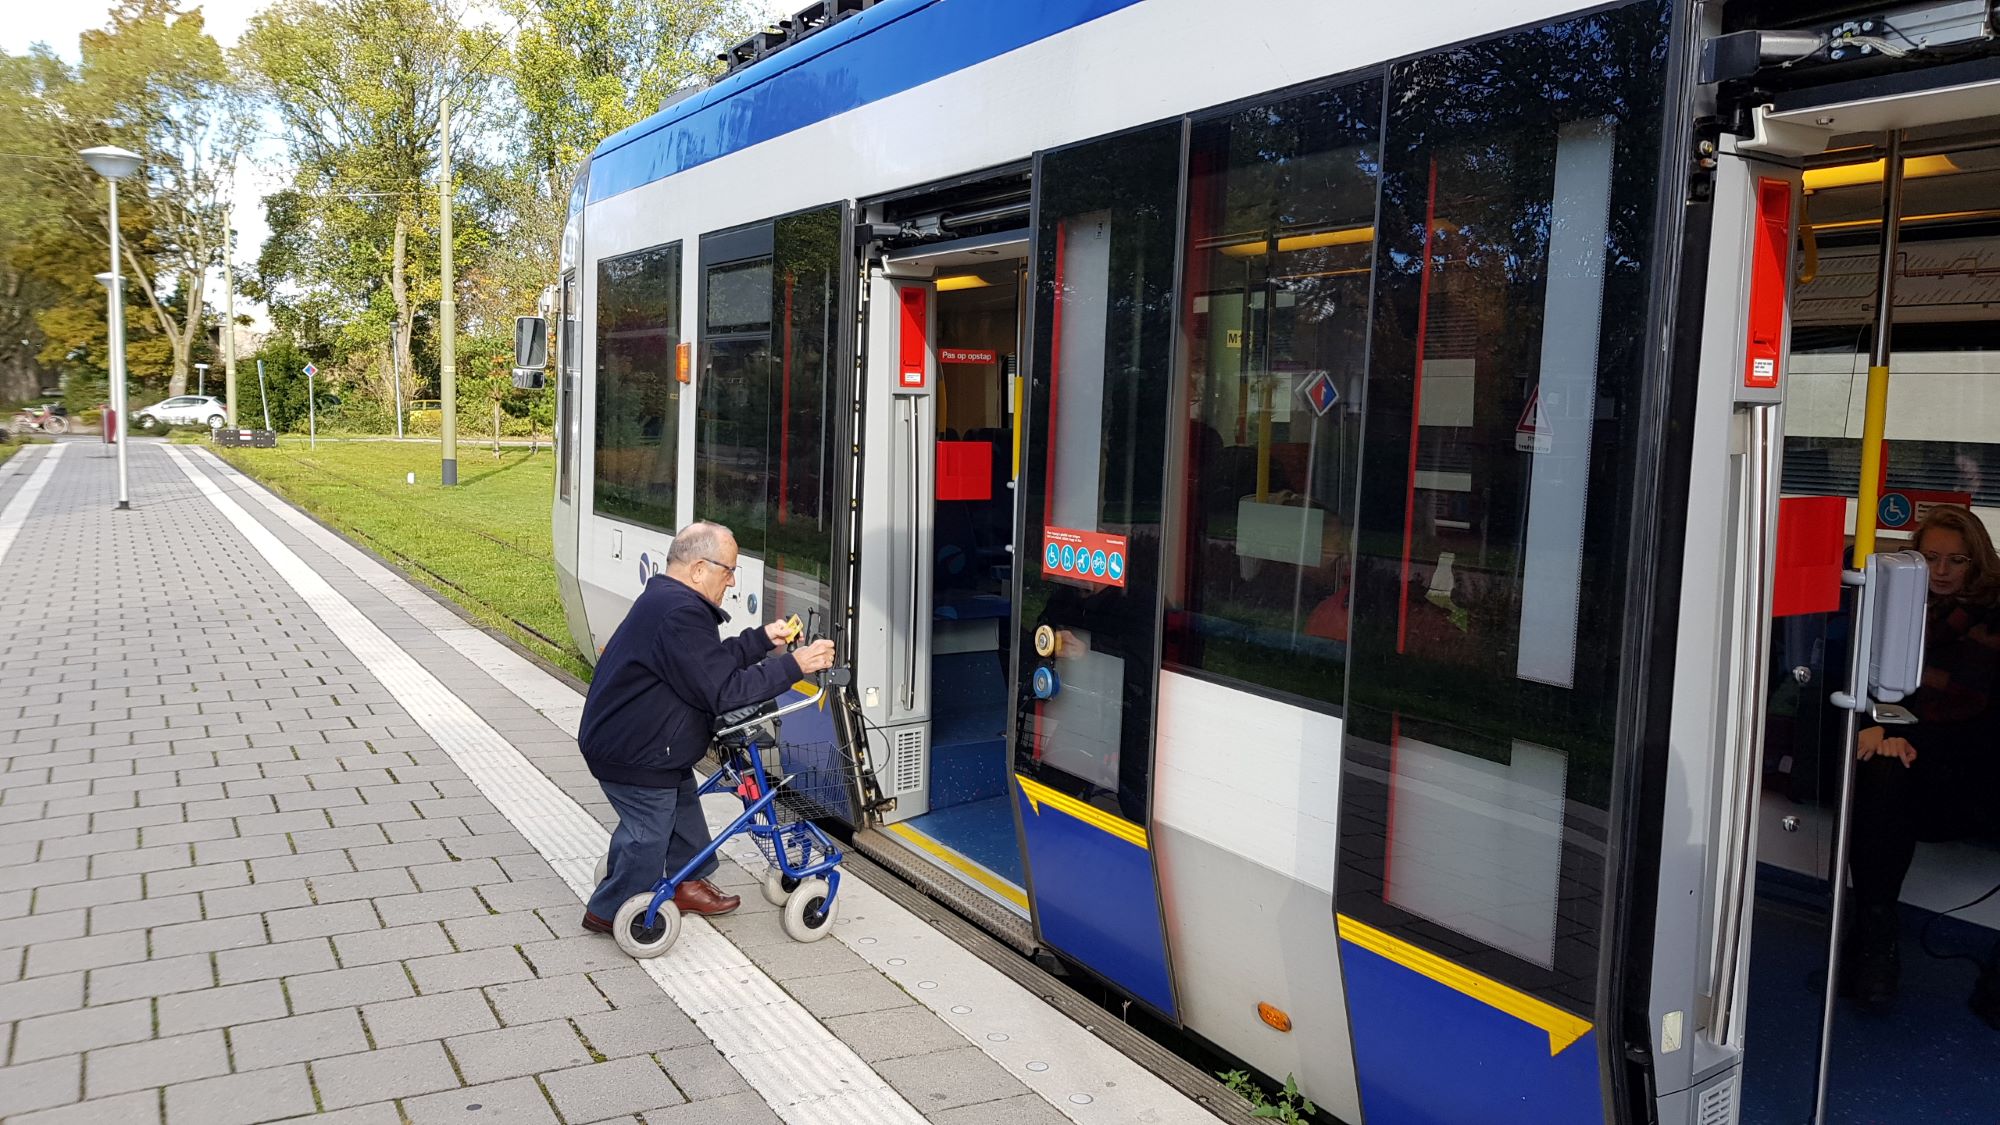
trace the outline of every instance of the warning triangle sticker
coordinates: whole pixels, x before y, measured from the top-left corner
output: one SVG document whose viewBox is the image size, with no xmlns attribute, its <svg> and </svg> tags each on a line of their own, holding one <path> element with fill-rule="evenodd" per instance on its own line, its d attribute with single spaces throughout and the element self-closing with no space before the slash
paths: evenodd
<svg viewBox="0 0 2000 1125">
<path fill-rule="evenodd" d="M 1541 405 L 1538 386 L 1531 391 L 1515 430 L 1515 446 L 1518 451 L 1540 453 L 1550 452 L 1553 445 L 1552 434 L 1546 414 Z"/>
</svg>

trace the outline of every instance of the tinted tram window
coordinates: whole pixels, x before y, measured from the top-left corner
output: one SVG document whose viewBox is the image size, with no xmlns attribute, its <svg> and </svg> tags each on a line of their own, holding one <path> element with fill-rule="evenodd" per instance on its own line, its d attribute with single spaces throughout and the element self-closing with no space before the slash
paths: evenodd
<svg viewBox="0 0 2000 1125">
<path fill-rule="evenodd" d="M 680 386 L 676 374 L 676 353 L 680 338 L 681 294 L 681 246 L 674 243 L 599 262 L 598 286 L 595 512 L 668 532 L 674 529 Z"/>
<path fill-rule="evenodd" d="M 1634 468 L 1646 445 L 1639 427 L 1667 41 L 1662 5 L 1641 4 L 1396 65 L 1389 81 L 1366 420 L 1368 448 L 1359 499 L 1344 782 L 1339 910 L 1578 1013 L 1591 1011 L 1606 883 L 1605 836 L 1623 657 Z"/>
<path fill-rule="evenodd" d="M 1143 825 L 1146 814 L 1157 643 L 1163 489 L 1172 373 L 1173 293 L 1182 126 L 1177 122 L 1044 155 L 1040 164 L 1031 417 L 1040 431 L 1022 465 L 1025 536 L 1035 564 L 1022 577 L 1020 658 L 1025 669 L 1046 663 L 1035 650 L 1034 633 L 1045 624 L 1061 639 L 1050 669 L 1062 686 L 1047 700 L 1026 699 L 1018 727 L 1017 768 L 1025 775 L 1075 792 Z"/>
<path fill-rule="evenodd" d="M 833 519 L 833 366 L 837 346 L 842 208 L 832 207 L 778 219 L 766 225 L 717 237 L 718 246 L 757 247 L 760 256 L 708 265 L 703 282 L 704 367 L 697 397 L 696 513 L 702 518 L 720 521 L 734 529 L 741 550 L 765 561 L 762 617 L 829 609 Z"/>
<path fill-rule="evenodd" d="M 1235 112 L 1194 126 L 1190 152 L 1179 366 L 1190 406 L 1178 505 L 1185 515 L 1178 579 L 1169 582 L 1168 661 L 1333 705 L 1343 698 L 1350 592 L 1349 540 L 1360 438 L 1360 389 L 1366 358 L 1382 85 L 1369 81 Z"/>
<path fill-rule="evenodd" d="M 572 499 L 572 461 L 576 443 L 572 429 L 574 410 L 576 350 L 576 274 L 571 272 L 564 275 L 561 286 L 560 311 L 556 328 L 558 399 L 558 415 L 556 427 L 557 479 L 558 497 L 565 502 Z"/>
</svg>

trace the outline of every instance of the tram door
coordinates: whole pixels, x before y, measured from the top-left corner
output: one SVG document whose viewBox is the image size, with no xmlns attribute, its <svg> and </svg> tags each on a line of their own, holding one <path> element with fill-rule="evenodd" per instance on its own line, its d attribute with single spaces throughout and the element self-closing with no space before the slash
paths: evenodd
<svg viewBox="0 0 2000 1125">
<path fill-rule="evenodd" d="M 1768 654 L 1733 684 L 1750 705 L 1729 741 L 1720 823 L 1742 833 L 1739 853 L 1725 850 L 1718 888 L 1713 1037 L 1743 1045 L 1741 1122 L 1915 1122 L 2000 1120 L 2000 1077 L 1989 1062 L 2000 1041 L 2000 894 L 2000 788 L 1992 754 L 2000 743 L 2000 652 L 1975 638 L 1991 635 L 1992 605 L 1978 585 L 1990 565 L 1989 525 L 2000 525 L 2000 497 L 1988 483 L 2000 452 L 2000 234 L 1988 209 L 2000 186 L 2000 131 L 1991 124 L 1933 119 L 1917 98 L 1904 119 L 1804 154 L 1803 172 L 1746 153 L 1721 172 L 1716 201 L 1718 239 L 1748 227 L 1737 338 L 1726 360 L 1737 370 L 1739 578 L 1761 575 L 1771 586 L 1763 614 L 1735 639 L 1748 664 L 1761 634 Z M 1920 549 L 1931 561 L 1925 686 L 1895 709 L 1872 709 L 1855 724 L 1871 760 L 1849 764 L 1848 721 L 1830 696 L 1848 687 L 1853 597 L 1838 582 L 1843 559 L 1866 549 L 1870 530 L 1875 553 Z M 1866 459 L 1870 367 L 1886 367 L 1881 464 L 1870 474 Z M 1786 324 L 1759 321 L 1776 292 L 1788 291 Z M 1744 584 L 1738 605 L 1756 610 L 1758 590 Z M 1814 117 L 1839 121 L 1846 107 L 1816 107 Z M 1768 553 L 1753 538 L 1768 519 Z"/>
</svg>

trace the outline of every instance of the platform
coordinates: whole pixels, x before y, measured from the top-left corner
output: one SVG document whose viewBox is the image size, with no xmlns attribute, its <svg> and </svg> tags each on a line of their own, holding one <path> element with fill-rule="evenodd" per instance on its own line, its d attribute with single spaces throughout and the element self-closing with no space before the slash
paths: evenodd
<svg viewBox="0 0 2000 1125">
<path fill-rule="evenodd" d="M 740 912 L 711 923 L 693 917 L 667 956 L 639 964 L 578 925 L 592 865 L 604 850 L 610 813 L 575 749 L 578 691 L 198 447 L 135 442 L 129 451 L 132 510 L 114 511 L 115 466 L 100 443 L 34 446 L 0 467 L 0 684 L 0 1117 L 7 1122 L 379 1122 L 912 1123 L 1020 1125 L 1214 1121 L 1208 1111 L 862 879 L 850 877 L 832 939 L 794 945 L 755 888 L 755 848 L 736 848 L 720 879 L 745 894 Z M 734 801 L 724 796 L 709 809 L 720 824 Z"/>
</svg>

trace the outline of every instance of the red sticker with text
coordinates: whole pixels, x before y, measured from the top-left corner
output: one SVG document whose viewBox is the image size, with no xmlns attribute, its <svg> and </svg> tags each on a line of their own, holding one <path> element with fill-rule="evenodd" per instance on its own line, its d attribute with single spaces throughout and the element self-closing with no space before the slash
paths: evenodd
<svg viewBox="0 0 2000 1125">
<path fill-rule="evenodd" d="M 1119 588 L 1124 587 L 1127 562 L 1127 541 L 1125 536 L 1045 526 L 1042 556 L 1042 572 L 1046 575 Z"/>
</svg>

